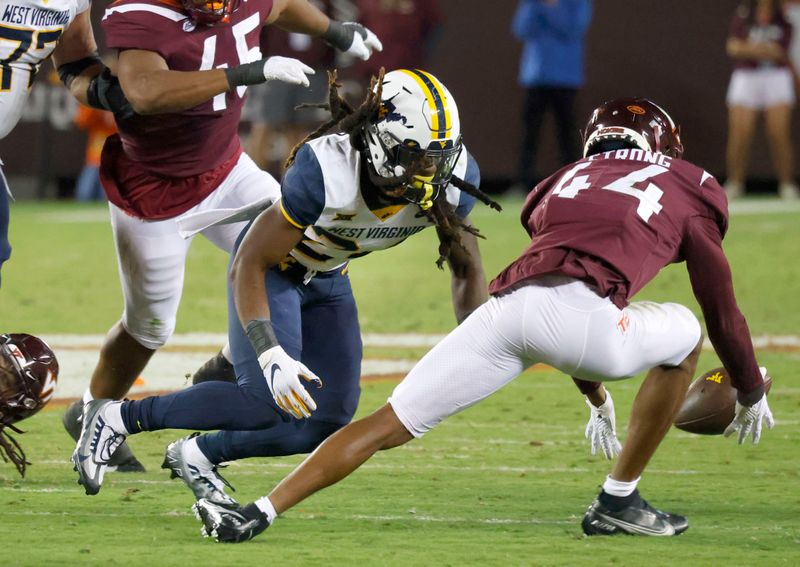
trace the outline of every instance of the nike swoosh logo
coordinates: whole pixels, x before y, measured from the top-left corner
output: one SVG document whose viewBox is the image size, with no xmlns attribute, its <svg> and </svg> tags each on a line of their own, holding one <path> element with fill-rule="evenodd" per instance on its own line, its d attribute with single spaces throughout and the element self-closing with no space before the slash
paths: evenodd
<svg viewBox="0 0 800 567">
<path fill-rule="evenodd" d="M 89 455 L 78 455 L 78 456 L 80 462 L 84 462 L 86 460 L 91 456 Z"/>
<path fill-rule="evenodd" d="M 274 386 L 274 382 L 275 376 L 276 371 L 280 371 L 281 369 L 282 368 L 278 364 L 274 364 L 271 369 L 270 384 L 272 386 Z"/>
<path fill-rule="evenodd" d="M 675 534 L 675 530 L 673 526 L 667 523 L 667 525 L 661 530 L 652 529 L 634 524 L 615 518 L 610 517 L 598 512 L 598 516 L 599 516 L 612 524 L 616 523 L 619 526 L 624 526 L 633 532 L 645 535 L 664 536 L 671 536 Z"/>
</svg>

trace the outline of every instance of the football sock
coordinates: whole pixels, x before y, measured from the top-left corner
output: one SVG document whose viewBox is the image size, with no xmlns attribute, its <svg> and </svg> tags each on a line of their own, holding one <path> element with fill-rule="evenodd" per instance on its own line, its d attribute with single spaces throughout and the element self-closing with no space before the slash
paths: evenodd
<svg viewBox="0 0 800 567">
<path fill-rule="evenodd" d="M 94 399 L 89 388 L 87 388 L 83 395 L 82 400 L 82 401 L 84 405 Z"/>
<path fill-rule="evenodd" d="M 202 468 L 211 469 L 216 465 L 210 461 L 202 451 L 198 445 L 196 436 L 186 441 L 184 445 L 185 456 L 188 461 L 197 465 Z"/>
<path fill-rule="evenodd" d="M 622 510 L 630 506 L 636 505 L 640 498 L 636 485 L 638 484 L 639 478 L 631 482 L 623 482 L 615 480 L 609 475 L 604 483 L 603 487 L 597 499 L 608 509 L 615 512 Z"/>
<path fill-rule="evenodd" d="M 278 515 L 274 507 L 269 499 L 265 496 L 255 501 L 255 504 L 258 508 L 267 518 L 269 523 L 272 524 L 274 520 Z"/>
<path fill-rule="evenodd" d="M 634 492 L 640 479 L 640 477 L 630 482 L 617 481 L 608 475 L 602 487 L 604 492 L 612 496 L 623 497 L 628 496 Z"/>
<path fill-rule="evenodd" d="M 634 490 L 630 495 L 622 497 L 614 496 L 608 494 L 603 490 L 598 497 L 598 499 L 605 507 L 613 512 L 618 512 L 630 506 L 636 506 L 640 504 L 641 500 L 638 490 Z"/>
<path fill-rule="evenodd" d="M 222 356 L 224 357 L 226 361 L 232 364 L 232 355 L 229 343 L 226 343 L 221 350 Z"/>
<path fill-rule="evenodd" d="M 114 402 L 109 404 L 103 411 L 102 415 L 108 425 L 117 432 L 127 435 L 130 434 L 124 423 L 121 411 L 123 402 Z"/>
</svg>

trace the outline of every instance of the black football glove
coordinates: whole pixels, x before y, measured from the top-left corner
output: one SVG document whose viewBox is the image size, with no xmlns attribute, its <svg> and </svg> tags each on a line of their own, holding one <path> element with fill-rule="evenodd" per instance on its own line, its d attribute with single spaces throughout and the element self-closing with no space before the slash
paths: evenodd
<svg viewBox="0 0 800 567">
<path fill-rule="evenodd" d="M 340 22 L 335 20 L 331 20 L 328 30 L 321 36 L 327 43 L 346 54 L 354 56 L 364 60 L 368 60 L 374 51 L 382 51 L 382 44 L 376 35 L 366 27 L 356 22 Z"/>
<path fill-rule="evenodd" d="M 125 120 L 131 118 L 135 113 L 130 103 L 125 96 L 117 77 L 112 75 L 110 69 L 106 67 L 97 75 L 93 77 L 87 90 L 87 97 L 90 106 L 104 110 L 111 111 L 117 120 Z"/>
</svg>

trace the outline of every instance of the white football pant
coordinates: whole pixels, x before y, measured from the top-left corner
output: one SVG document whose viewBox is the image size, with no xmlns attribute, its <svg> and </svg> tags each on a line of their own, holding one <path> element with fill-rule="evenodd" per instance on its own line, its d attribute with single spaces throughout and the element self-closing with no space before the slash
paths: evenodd
<svg viewBox="0 0 800 567">
<path fill-rule="evenodd" d="M 586 283 L 570 278 L 550 276 L 529 281 L 508 294 L 490 298 L 419 361 L 388 399 L 394 411 L 410 433 L 418 438 L 449 416 L 465 409 L 494 393 L 534 363 L 548 364 L 569 375 L 588 380 L 607 381 L 627 378 L 658 365 L 679 365 L 691 352 L 702 338 L 699 321 L 687 307 L 673 303 L 636 302 L 621 310 L 607 298 L 601 298 Z"/>
<path fill-rule="evenodd" d="M 181 215 L 166 220 L 148 221 L 133 217 L 109 202 L 111 222 L 117 254 L 120 277 L 124 296 L 123 326 L 134 339 L 147 348 L 156 349 L 163 345 L 173 333 L 184 280 L 185 262 L 192 238 L 185 239 L 179 235 L 177 221 L 185 215 L 218 208 L 238 208 L 269 196 L 280 197 L 280 185 L 270 174 L 259 169 L 249 156 L 243 153 L 237 163 L 219 187 L 200 203 Z M 220 249 L 230 253 L 245 222 L 210 227 L 202 231 L 203 235 Z M 220 263 L 220 274 L 224 274 L 224 268 Z"/>
</svg>

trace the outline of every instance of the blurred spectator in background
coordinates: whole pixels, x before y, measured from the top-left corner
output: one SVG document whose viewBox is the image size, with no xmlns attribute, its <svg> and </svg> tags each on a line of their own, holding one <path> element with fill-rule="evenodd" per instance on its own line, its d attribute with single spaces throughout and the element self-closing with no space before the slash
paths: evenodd
<svg viewBox="0 0 800 567">
<path fill-rule="evenodd" d="M 727 94 L 727 103 L 729 111 L 729 130 L 727 152 L 727 180 L 724 186 L 730 200 L 744 195 L 746 165 L 758 115 L 763 111 L 766 121 L 766 133 L 779 185 L 779 195 L 785 199 L 796 199 L 800 194 L 793 178 L 793 149 L 790 134 L 791 113 L 795 100 L 794 76 L 788 58 L 788 51 L 792 34 L 792 27 L 784 17 L 778 0 L 746 0 L 739 5 L 733 17 L 727 42 L 727 53 L 733 60 L 734 68 Z"/>
<path fill-rule="evenodd" d="M 87 132 L 87 139 L 84 165 L 76 182 L 75 193 L 76 200 L 83 202 L 105 200 L 105 194 L 100 181 L 99 170 L 101 152 L 106 139 L 110 135 L 116 133 L 116 127 L 113 115 L 111 112 L 96 109 L 80 105 L 74 119 L 75 125 L 79 128 Z"/>
<path fill-rule="evenodd" d="M 439 39 L 444 22 L 444 16 L 437 0 L 357 0 L 358 21 L 380 37 L 384 48 L 382 52 L 376 53 L 367 61 L 358 61 L 354 68 L 358 82 L 368 85 L 369 79 L 383 67 L 388 71 L 399 69 L 428 68 L 427 63 Z"/>
<path fill-rule="evenodd" d="M 592 0 L 521 0 L 513 19 L 512 30 L 516 38 L 524 42 L 519 73 L 519 82 L 527 90 L 523 110 L 524 133 L 513 192 L 526 192 L 534 185 L 537 141 L 546 111 L 552 109 L 557 130 L 562 165 L 576 161 L 581 155 L 578 129 L 575 120 L 575 101 L 578 90 L 584 83 L 584 38 L 592 17 Z"/>
<path fill-rule="evenodd" d="M 265 27 L 260 34 L 260 48 L 264 57 L 281 56 L 298 59 L 315 70 L 315 74 L 309 76 L 310 87 L 278 81 L 273 81 L 249 87 L 245 113 L 251 124 L 246 150 L 259 167 L 280 179 L 284 160 L 297 142 L 304 138 L 308 131 L 314 129 L 327 118 L 327 112 L 319 109 L 294 109 L 300 104 L 325 102 L 327 90 L 327 69 L 334 68 L 335 50 L 322 40 L 304 34 L 290 33 L 274 27 Z M 317 0 L 312 2 L 329 17 L 334 17 L 332 5 L 335 0 Z"/>
<path fill-rule="evenodd" d="M 798 69 L 800 69 L 800 0 L 783 0 L 783 15 L 792 27 L 792 36 L 788 51 L 788 55 L 791 69 L 795 80 L 795 92 L 797 93 L 800 86 L 800 76 L 798 76 Z"/>
</svg>

